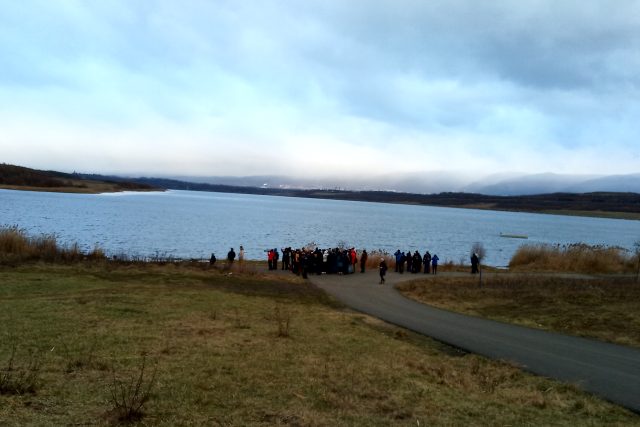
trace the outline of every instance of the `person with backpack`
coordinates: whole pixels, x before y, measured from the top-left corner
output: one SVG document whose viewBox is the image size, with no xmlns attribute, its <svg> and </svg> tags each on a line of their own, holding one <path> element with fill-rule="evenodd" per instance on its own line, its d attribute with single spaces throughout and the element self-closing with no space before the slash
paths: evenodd
<svg viewBox="0 0 640 427">
<path fill-rule="evenodd" d="M 430 274 L 431 255 L 428 250 L 426 252 L 423 257 L 424 270 L 424 274 Z"/>
</svg>

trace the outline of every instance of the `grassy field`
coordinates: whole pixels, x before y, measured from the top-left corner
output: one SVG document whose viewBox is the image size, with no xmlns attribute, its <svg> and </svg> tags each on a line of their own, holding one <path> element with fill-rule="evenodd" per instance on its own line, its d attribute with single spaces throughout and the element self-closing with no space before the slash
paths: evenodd
<svg viewBox="0 0 640 427">
<path fill-rule="evenodd" d="M 142 425 L 512 425 L 640 425 L 640 417 L 581 392 L 574 387 L 526 374 L 514 367 L 459 352 L 428 339 L 341 308 L 320 291 L 292 276 L 277 278 L 236 272 L 230 275 L 203 267 L 167 265 L 122 265 L 100 262 L 62 265 L 36 263 L 0 268 L 0 425 L 103 425 L 121 422 L 126 418 Z"/>
<path fill-rule="evenodd" d="M 479 276 L 444 276 L 403 283 L 398 289 L 406 295 L 417 300 L 437 307 L 468 314 L 526 326 L 593 338 L 636 347 L 640 347 L 640 283 L 630 276 L 587 276 L 568 274 L 519 273 L 484 274 L 483 287 L 479 286 Z"/>
</svg>

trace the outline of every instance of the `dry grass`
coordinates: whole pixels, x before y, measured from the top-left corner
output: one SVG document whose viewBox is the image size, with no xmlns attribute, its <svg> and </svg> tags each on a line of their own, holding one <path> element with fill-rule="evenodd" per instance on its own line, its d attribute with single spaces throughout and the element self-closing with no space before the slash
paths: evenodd
<svg viewBox="0 0 640 427">
<path fill-rule="evenodd" d="M 99 248 L 95 248 L 91 251 L 87 253 L 82 252 L 77 244 L 70 245 L 66 247 L 59 245 L 55 236 L 51 235 L 30 236 L 23 230 L 15 226 L 11 227 L 0 227 L 0 264 L 14 264 L 29 261 L 60 262 L 74 262 L 82 260 L 97 260 L 105 258 L 104 252 Z"/>
<path fill-rule="evenodd" d="M 621 248 L 601 246 L 592 246 L 584 244 L 560 245 L 551 245 L 542 244 L 538 245 L 525 245 L 520 247 L 513 256 L 508 267 L 513 270 L 542 271 L 556 271 L 586 273 L 608 273 L 635 272 L 638 261 L 637 256 Z"/>
<path fill-rule="evenodd" d="M 0 332 L 16 334 L 27 347 L 36 343 L 48 349 L 41 371 L 40 387 L 35 395 L 0 395 L 0 425 L 105 425 L 119 421 L 113 414 L 113 374 L 101 366 L 117 366 L 118 379 L 143 392 L 132 408 L 144 401 L 140 425 L 297 425 L 301 426 L 478 425 L 640 425 L 638 416 L 565 385 L 527 374 L 511 366 L 463 353 L 369 317 L 338 309 L 323 293 L 300 279 L 263 278 L 258 275 L 227 274 L 185 265 L 36 265 L 0 268 Z M 61 350 L 61 343 L 92 360 L 79 369 L 68 372 L 69 357 Z M 141 375 L 140 360 L 145 357 L 156 362 L 156 375 Z M 6 360 L 11 351 L 0 342 L 0 360 Z"/>
<path fill-rule="evenodd" d="M 384 258 L 389 269 L 393 269 L 395 266 L 395 257 L 387 252 L 382 250 L 374 250 L 368 253 L 368 258 L 366 264 L 366 270 L 377 270 L 382 259 Z M 361 253 L 358 254 L 358 259 L 360 259 Z M 358 262 L 358 269 L 360 264 Z"/>
<path fill-rule="evenodd" d="M 404 283 L 398 287 L 405 294 L 422 302 L 450 310 L 512 323 L 570 334 L 591 337 L 626 345 L 640 347 L 640 284 L 630 277 L 601 277 L 591 278 L 575 275 L 505 274 L 484 274 L 482 289 L 476 277 L 451 277 L 443 276 L 426 280 Z"/>
</svg>

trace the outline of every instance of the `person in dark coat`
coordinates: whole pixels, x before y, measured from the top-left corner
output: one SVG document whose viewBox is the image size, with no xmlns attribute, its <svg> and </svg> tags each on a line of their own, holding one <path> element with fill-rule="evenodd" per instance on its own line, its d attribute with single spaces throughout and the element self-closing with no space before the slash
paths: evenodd
<svg viewBox="0 0 640 427">
<path fill-rule="evenodd" d="M 428 274 L 430 273 L 431 255 L 428 250 L 426 252 L 423 258 L 424 270 L 424 274 Z"/>
<path fill-rule="evenodd" d="M 290 248 L 288 247 L 283 249 L 282 250 L 282 270 L 288 270 L 289 268 L 290 252 Z"/>
<path fill-rule="evenodd" d="M 366 249 L 364 249 L 360 257 L 360 261 L 361 273 L 365 273 L 365 268 L 368 257 L 368 255 Z"/>
<path fill-rule="evenodd" d="M 422 258 L 419 252 L 416 250 L 413 256 L 412 268 L 412 272 L 413 274 L 420 273 L 421 269 L 422 262 Z"/>
<path fill-rule="evenodd" d="M 385 277 L 387 270 L 387 266 L 386 262 L 384 258 L 381 258 L 380 264 L 379 264 L 380 284 L 384 284 L 385 282 Z"/>
<path fill-rule="evenodd" d="M 210 266 L 214 266 L 215 263 L 217 259 L 214 253 L 211 253 L 211 256 L 209 261 L 210 265 Z"/>
<path fill-rule="evenodd" d="M 475 274 L 479 272 L 479 268 L 478 270 L 479 264 L 479 258 L 477 254 L 475 253 L 473 253 L 471 257 L 471 274 Z"/>
<path fill-rule="evenodd" d="M 300 263 L 302 275 L 302 278 L 306 279 L 308 278 L 309 260 L 310 262 L 309 255 L 305 249 L 305 251 L 301 253 L 300 259 Z"/>
<path fill-rule="evenodd" d="M 412 273 L 413 264 L 413 260 L 411 251 L 410 250 L 406 252 L 406 269 L 407 273 Z"/>
<path fill-rule="evenodd" d="M 227 263 L 226 268 L 229 269 L 231 268 L 235 259 L 236 255 L 236 254 L 233 248 L 231 248 L 227 255 Z"/>
</svg>

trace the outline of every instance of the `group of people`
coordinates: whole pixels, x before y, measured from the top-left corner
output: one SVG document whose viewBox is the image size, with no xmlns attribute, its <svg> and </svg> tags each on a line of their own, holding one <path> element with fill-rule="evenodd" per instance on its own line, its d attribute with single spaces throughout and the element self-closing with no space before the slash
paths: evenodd
<svg viewBox="0 0 640 427">
<path fill-rule="evenodd" d="M 281 249 L 282 259 L 281 269 L 291 271 L 296 274 L 306 278 L 308 274 L 351 274 L 356 271 L 358 262 L 360 262 L 360 271 L 364 272 L 368 255 L 366 250 L 362 251 L 359 258 L 355 248 L 343 249 L 339 248 L 325 249 L 315 248 L 314 250 L 303 248 L 295 249 L 288 247 Z M 268 250 L 269 266 L 270 270 L 278 268 L 278 253 L 276 249 Z"/>
<path fill-rule="evenodd" d="M 317 248 L 313 249 L 303 248 L 295 249 L 288 247 L 280 250 L 274 248 L 266 250 L 269 270 L 278 270 L 278 263 L 281 258 L 281 269 L 290 271 L 305 278 L 310 274 L 350 274 L 355 273 L 359 264 L 361 273 L 364 273 L 369 255 L 365 249 L 359 255 L 355 248 L 346 249 L 342 248 L 321 249 Z M 416 250 L 412 254 L 411 250 L 403 252 L 398 249 L 394 254 L 395 260 L 395 272 L 401 274 L 405 272 L 412 273 L 437 274 L 439 258 L 436 254 L 431 255 L 428 250 L 423 254 Z M 226 267 L 230 268 L 238 256 L 239 263 L 243 261 L 245 255 L 243 246 L 241 244 L 238 255 L 232 247 L 227 254 Z M 474 252 L 471 256 L 471 273 L 475 274 L 479 272 L 480 259 Z M 380 275 L 380 283 L 383 283 L 388 267 L 385 259 L 381 258 L 378 268 Z M 209 264 L 214 265 L 217 259 L 212 252 Z"/>
<path fill-rule="evenodd" d="M 437 274 L 439 258 L 436 254 L 431 255 L 428 249 L 422 256 L 417 250 L 412 254 L 410 250 L 406 252 L 402 252 L 398 249 L 394 254 L 396 263 L 395 264 L 395 271 L 401 274 L 404 273 L 406 265 L 406 271 L 414 274 L 422 272 L 425 274 Z"/>
<path fill-rule="evenodd" d="M 227 254 L 226 263 L 226 268 L 231 268 L 237 256 L 238 256 L 238 260 L 241 264 L 244 261 L 245 253 L 244 249 L 242 245 L 240 245 L 239 253 L 237 254 L 232 246 Z M 218 258 L 212 252 L 209 260 L 210 266 L 214 266 Z"/>
</svg>

